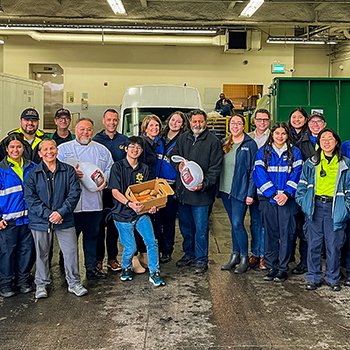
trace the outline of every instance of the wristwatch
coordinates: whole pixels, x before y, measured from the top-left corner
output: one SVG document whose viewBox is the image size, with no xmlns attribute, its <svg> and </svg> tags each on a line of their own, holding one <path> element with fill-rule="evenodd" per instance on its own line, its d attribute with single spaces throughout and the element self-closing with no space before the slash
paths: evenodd
<svg viewBox="0 0 350 350">
<path fill-rule="evenodd" d="M 125 204 L 126 207 L 129 207 L 129 205 L 131 202 L 132 201 L 128 200 L 127 201 Z"/>
</svg>

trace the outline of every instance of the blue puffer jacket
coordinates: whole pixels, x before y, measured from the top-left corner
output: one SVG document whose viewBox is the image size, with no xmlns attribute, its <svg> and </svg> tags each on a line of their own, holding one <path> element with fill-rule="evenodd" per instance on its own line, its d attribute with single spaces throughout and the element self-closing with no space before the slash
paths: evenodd
<svg viewBox="0 0 350 350">
<path fill-rule="evenodd" d="M 283 151 L 281 158 L 273 148 L 270 161 L 267 170 L 265 169 L 264 156 L 264 147 L 259 149 L 256 157 L 254 170 L 253 173 L 253 178 L 258 190 L 257 192 L 259 197 L 264 197 L 268 198 L 270 202 L 275 203 L 277 202 L 271 198 L 274 194 L 280 194 L 285 191 L 292 197 L 294 197 L 301 173 L 303 162 L 300 150 L 296 147 L 293 147 L 293 171 L 291 171 L 291 167 L 287 165 L 287 151 Z"/>
<path fill-rule="evenodd" d="M 243 140 L 236 152 L 236 157 L 234 173 L 232 183 L 230 196 L 240 201 L 245 202 L 246 197 L 254 198 L 256 190 L 256 186 L 253 179 L 253 173 L 254 163 L 257 151 L 258 150 L 256 142 L 249 136 L 246 133 Z M 223 144 L 227 139 L 227 138 L 223 140 Z"/>
<path fill-rule="evenodd" d="M 332 210 L 333 225 L 334 231 L 344 228 L 349 217 L 350 205 L 350 160 L 344 156 L 344 160 L 339 162 L 338 174 L 337 175 Z M 296 196 L 296 202 L 300 205 L 302 210 L 308 219 L 312 220 L 314 212 L 315 202 L 316 172 L 317 167 L 314 162 L 314 158 L 312 157 L 305 162 L 300 180 L 297 187 Z"/>
<path fill-rule="evenodd" d="M 155 141 L 157 145 L 156 151 L 158 159 L 156 165 L 156 177 L 166 179 L 169 184 L 174 184 L 176 180 L 177 176 L 177 172 L 170 163 L 171 153 L 172 150 L 175 145 L 179 135 L 178 135 L 172 139 L 168 145 L 165 145 L 166 138 L 164 135 L 160 140 L 156 136 Z"/>
<path fill-rule="evenodd" d="M 62 224 L 57 225 L 53 225 L 53 229 L 65 229 L 74 226 L 74 216 L 73 212 L 79 200 L 81 191 L 79 180 L 75 170 L 72 166 L 57 160 L 54 176 L 53 192 L 51 195 L 49 188 L 47 178 L 42 161 L 37 167 L 30 171 L 25 182 L 25 196 L 29 210 L 29 228 L 34 230 L 47 231 L 49 228 L 49 217 L 53 211 L 57 211 L 62 216 L 63 220 Z M 50 209 L 50 197 L 53 196 L 53 204 Z"/>
<path fill-rule="evenodd" d="M 28 216 L 28 208 L 25 200 L 24 199 L 24 183 L 18 175 L 12 170 L 12 164 L 7 161 L 7 157 L 5 157 L 0 165 L 0 214 L 7 222 L 14 221 L 16 226 L 17 226 L 29 223 Z M 23 179 L 25 180 L 30 170 L 36 167 L 35 163 L 29 160 L 23 159 Z"/>
</svg>

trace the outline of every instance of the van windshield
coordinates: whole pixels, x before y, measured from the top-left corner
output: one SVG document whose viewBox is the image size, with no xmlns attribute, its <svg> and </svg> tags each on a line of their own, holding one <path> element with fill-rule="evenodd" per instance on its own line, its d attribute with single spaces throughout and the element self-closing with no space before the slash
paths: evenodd
<svg viewBox="0 0 350 350">
<path fill-rule="evenodd" d="M 128 108 L 124 110 L 123 115 L 123 134 L 129 137 L 134 135 L 134 120 L 139 122 L 135 122 L 138 126 L 137 132 L 138 136 L 140 133 L 140 129 L 143 119 L 147 116 L 153 114 L 157 115 L 161 120 L 164 127 L 167 118 L 173 113 L 177 111 L 181 111 L 185 113 L 185 114 L 189 112 L 195 108 L 185 108 L 155 107 L 139 108 Z"/>
</svg>

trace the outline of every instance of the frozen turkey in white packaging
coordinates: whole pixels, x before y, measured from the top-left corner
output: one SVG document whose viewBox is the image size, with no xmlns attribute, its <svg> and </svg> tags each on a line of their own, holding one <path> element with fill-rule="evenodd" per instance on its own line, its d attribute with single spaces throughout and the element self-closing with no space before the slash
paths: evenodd
<svg viewBox="0 0 350 350">
<path fill-rule="evenodd" d="M 96 192 L 102 188 L 107 180 L 102 170 L 98 166 L 94 164 L 89 162 L 85 162 L 81 161 L 76 158 L 70 157 L 64 161 L 74 167 L 79 163 L 79 168 L 84 174 L 83 178 L 80 179 L 85 187 L 91 192 Z"/>
<path fill-rule="evenodd" d="M 174 155 L 170 158 L 175 162 L 184 162 L 185 165 L 180 173 L 180 177 L 183 184 L 187 189 L 193 188 L 197 188 L 200 183 L 202 183 L 204 177 L 203 172 L 201 168 L 196 162 L 192 161 L 188 161 L 183 158 L 183 157 L 175 155 Z"/>
</svg>

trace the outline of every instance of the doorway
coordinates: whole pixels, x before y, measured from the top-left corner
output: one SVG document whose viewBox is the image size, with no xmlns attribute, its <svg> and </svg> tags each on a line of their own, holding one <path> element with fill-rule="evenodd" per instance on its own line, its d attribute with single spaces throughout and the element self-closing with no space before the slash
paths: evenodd
<svg viewBox="0 0 350 350">
<path fill-rule="evenodd" d="M 51 132 L 55 130 L 56 126 L 54 120 L 55 113 L 57 109 L 63 108 L 63 92 L 64 88 L 63 73 L 63 68 L 56 64 L 29 64 L 29 70 L 30 78 L 35 80 L 42 81 L 44 86 L 44 111 L 43 122 L 44 128 L 46 132 Z"/>
<path fill-rule="evenodd" d="M 226 98 L 230 99 L 234 106 L 234 110 L 236 113 L 243 114 L 243 112 L 251 109 L 255 109 L 257 105 L 257 100 L 262 94 L 263 89 L 263 85 L 250 85 L 228 84 L 223 84 L 223 93 L 225 94 Z"/>
</svg>

